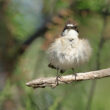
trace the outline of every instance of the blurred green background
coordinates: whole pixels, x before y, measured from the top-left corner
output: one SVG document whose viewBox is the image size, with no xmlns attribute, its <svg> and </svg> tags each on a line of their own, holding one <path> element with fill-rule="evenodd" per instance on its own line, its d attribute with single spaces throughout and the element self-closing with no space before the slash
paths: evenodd
<svg viewBox="0 0 110 110">
<path fill-rule="evenodd" d="M 110 110 L 110 78 L 106 78 L 98 80 L 78 82 L 74 87 L 74 83 L 67 85 L 63 85 L 59 86 L 54 89 L 49 88 L 41 89 L 33 89 L 26 86 L 25 83 L 35 78 L 51 76 L 56 76 L 56 71 L 48 68 L 48 62 L 46 54 L 46 50 L 49 44 L 54 40 L 56 36 L 60 34 L 66 21 L 70 18 L 76 21 L 79 25 L 80 37 L 89 39 L 93 49 L 93 53 L 91 58 L 89 62 L 83 66 L 75 69 L 75 72 L 83 72 L 106 68 L 110 67 L 110 0 L 0 0 L 0 110 Z M 73 73 L 69 70 L 64 75 Z"/>
</svg>

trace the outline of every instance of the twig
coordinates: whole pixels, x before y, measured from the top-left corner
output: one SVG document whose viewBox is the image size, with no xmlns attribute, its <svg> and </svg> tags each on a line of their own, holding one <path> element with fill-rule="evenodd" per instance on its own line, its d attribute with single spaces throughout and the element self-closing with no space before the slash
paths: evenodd
<svg viewBox="0 0 110 110">
<path fill-rule="evenodd" d="M 62 76 L 59 78 L 58 79 L 58 84 L 67 84 L 73 82 L 77 80 L 78 81 L 90 80 L 94 79 L 98 79 L 106 77 L 109 77 L 110 75 L 110 68 L 106 68 L 108 69 L 103 69 L 101 70 L 88 72 L 82 73 L 77 73 L 77 75 L 76 80 L 74 75 L 70 75 Z M 36 79 L 32 81 L 26 83 L 27 86 L 35 88 L 39 88 L 52 87 L 56 87 L 56 77 L 49 77 L 47 78 L 42 78 Z"/>
</svg>

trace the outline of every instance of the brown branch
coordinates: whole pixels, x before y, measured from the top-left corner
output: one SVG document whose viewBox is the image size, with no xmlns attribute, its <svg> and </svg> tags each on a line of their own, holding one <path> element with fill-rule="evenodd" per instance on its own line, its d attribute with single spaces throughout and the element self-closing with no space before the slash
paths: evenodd
<svg viewBox="0 0 110 110">
<path fill-rule="evenodd" d="M 77 80 L 78 81 L 89 80 L 94 79 L 98 79 L 106 77 L 109 77 L 110 75 L 110 68 L 106 68 L 108 69 L 103 69 L 101 70 L 88 72 L 82 73 L 77 73 L 76 80 L 74 75 L 70 75 L 62 76 L 59 78 L 58 79 L 58 84 L 67 84 L 73 82 Z M 50 87 L 56 87 L 56 77 L 49 77 L 47 78 L 42 78 L 36 79 L 32 81 L 26 83 L 27 86 L 35 88 L 39 88 Z"/>
</svg>

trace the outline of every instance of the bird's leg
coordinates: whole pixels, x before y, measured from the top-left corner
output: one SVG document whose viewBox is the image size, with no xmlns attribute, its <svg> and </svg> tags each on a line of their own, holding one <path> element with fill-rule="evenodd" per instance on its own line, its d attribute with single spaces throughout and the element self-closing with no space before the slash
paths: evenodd
<svg viewBox="0 0 110 110">
<path fill-rule="evenodd" d="M 77 78 L 77 73 L 73 74 L 75 75 L 75 82 L 77 82 L 76 76 Z"/>
<path fill-rule="evenodd" d="M 77 73 L 74 73 L 74 68 L 72 68 L 74 76 L 75 76 L 75 83 L 77 80 L 76 81 Z"/>
<path fill-rule="evenodd" d="M 59 68 L 55 68 L 57 69 L 56 81 L 56 87 L 58 84 L 58 78 L 60 77 L 59 74 Z"/>
<path fill-rule="evenodd" d="M 65 71 L 66 70 L 60 70 L 60 72 L 62 75 Z M 65 81 L 61 81 L 64 82 L 65 84 L 69 84 Z M 61 76 L 60 77 L 61 79 Z"/>
</svg>

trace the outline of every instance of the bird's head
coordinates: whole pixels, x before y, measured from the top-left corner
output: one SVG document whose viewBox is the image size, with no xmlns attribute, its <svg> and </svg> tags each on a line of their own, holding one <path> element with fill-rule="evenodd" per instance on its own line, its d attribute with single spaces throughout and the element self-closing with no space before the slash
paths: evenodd
<svg viewBox="0 0 110 110">
<path fill-rule="evenodd" d="M 62 36 L 75 36 L 73 37 L 78 36 L 79 33 L 77 24 L 70 21 L 68 21 L 65 26 L 62 33 Z"/>
</svg>

